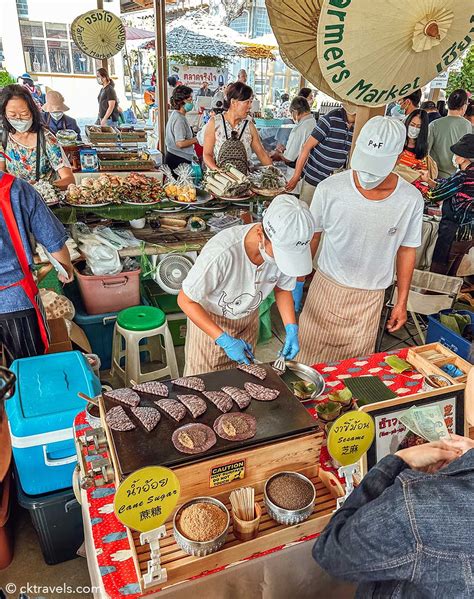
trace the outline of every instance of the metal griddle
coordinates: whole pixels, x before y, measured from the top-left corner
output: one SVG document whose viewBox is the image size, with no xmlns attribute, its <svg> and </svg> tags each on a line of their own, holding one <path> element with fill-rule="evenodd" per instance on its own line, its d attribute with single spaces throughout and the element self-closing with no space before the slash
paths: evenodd
<svg viewBox="0 0 474 599">
<path fill-rule="evenodd" d="M 269 365 L 261 365 L 267 370 L 267 376 L 264 382 L 238 369 L 234 369 L 205 374 L 200 376 L 204 381 L 207 391 L 219 391 L 224 386 L 232 386 L 243 388 L 245 382 L 252 382 L 280 390 L 280 395 L 275 401 L 265 402 L 253 400 L 245 410 L 239 410 L 235 402 L 232 412 L 244 412 L 254 415 L 257 421 L 257 434 L 251 439 L 239 442 L 227 441 L 217 436 L 217 443 L 207 452 L 196 455 L 189 455 L 178 452 L 171 441 L 172 433 L 181 426 L 195 422 L 206 424 L 212 428 L 216 418 L 222 414 L 213 403 L 198 392 L 172 385 L 171 381 L 164 381 L 170 390 L 169 398 L 175 399 L 178 394 L 195 394 L 206 400 L 207 411 L 195 420 L 188 412 L 185 418 L 178 423 L 168 416 L 161 412 L 161 421 L 151 433 L 146 432 L 128 408 L 124 407 L 127 414 L 137 427 L 131 431 L 121 432 L 109 430 L 120 471 L 120 479 L 141 468 L 151 465 L 161 465 L 173 467 L 194 463 L 243 449 L 262 445 L 272 441 L 278 441 L 310 432 L 317 428 L 316 422 Z M 161 399 L 141 393 L 141 406 L 156 407 L 154 400 Z M 105 411 L 118 404 L 104 398 Z"/>
</svg>

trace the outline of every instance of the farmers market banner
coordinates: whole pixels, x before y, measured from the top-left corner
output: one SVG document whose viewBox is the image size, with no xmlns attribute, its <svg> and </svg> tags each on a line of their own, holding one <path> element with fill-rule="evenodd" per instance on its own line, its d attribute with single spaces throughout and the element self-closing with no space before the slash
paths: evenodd
<svg viewBox="0 0 474 599">
<path fill-rule="evenodd" d="M 212 67 L 190 66 L 173 63 L 171 63 L 169 69 L 169 75 L 177 76 L 181 83 L 197 90 L 205 81 L 209 84 L 209 88 L 214 91 L 218 87 L 225 84 L 227 82 L 228 74 L 228 69 Z"/>
<path fill-rule="evenodd" d="M 462 56 L 474 39 L 474 17 L 471 3 L 461 0 L 382 0 L 323 0 L 319 20 L 317 38 L 317 55 L 323 77 L 338 96 L 354 103 L 372 106 L 384 105 L 406 96 L 425 85 L 443 72 Z"/>
</svg>

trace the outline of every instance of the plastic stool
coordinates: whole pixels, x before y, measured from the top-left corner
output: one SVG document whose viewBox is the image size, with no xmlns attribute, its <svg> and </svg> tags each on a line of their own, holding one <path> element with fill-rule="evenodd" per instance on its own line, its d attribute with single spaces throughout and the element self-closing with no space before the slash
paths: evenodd
<svg viewBox="0 0 474 599">
<path fill-rule="evenodd" d="M 172 337 L 163 311 L 158 308 L 147 306 L 136 306 L 120 311 L 114 329 L 111 374 L 121 377 L 127 387 L 131 384 L 131 380 L 140 383 L 167 377 L 175 378 L 179 376 Z M 166 367 L 146 373 L 141 372 L 140 357 L 140 352 L 147 351 L 150 355 L 150 360 L 154 361 L 162 358 L 162 348 L 166 354 Z M 139 344 L 146 337 L 147 343 Z M 125 362 L 124 367 L 120 366 L 123 358 Z M 164 338 L 164 345 L 160 339 Z"/>
</svg>

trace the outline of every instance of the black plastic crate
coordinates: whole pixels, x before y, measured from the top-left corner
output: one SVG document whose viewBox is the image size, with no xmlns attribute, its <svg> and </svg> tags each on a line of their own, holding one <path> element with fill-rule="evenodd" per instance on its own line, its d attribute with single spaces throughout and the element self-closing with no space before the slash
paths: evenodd
<svg viewBox="0 0 474 599">
<path fill-rule="evenodd" d="M 67 561 L 77 557 L 77 551 L 84 540 L 84 533 L 81 507 L 76 499 L 72 488 L 48 494 L 36 496 L 30 496 L 24 493 L 16 476 L 17 497 L 19 505 L 29 511 L 35 529 L 38 535 L 41 549 L 46 564 L 52 565 Z"/>
</svg>

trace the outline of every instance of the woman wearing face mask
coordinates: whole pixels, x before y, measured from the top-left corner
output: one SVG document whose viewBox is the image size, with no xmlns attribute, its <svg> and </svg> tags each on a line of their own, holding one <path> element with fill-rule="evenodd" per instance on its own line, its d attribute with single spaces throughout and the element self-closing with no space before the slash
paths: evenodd
<svg viewBox="0 0 474 599">
<path fill-rule="evenodd" d="M 278 149 L 272 152 L 271 156 L 274 161 L 283 161 L 288 165 L 287 174 L 288 180 L 293 176 L 296 163 L 296 161 L 301 153 L 302 148 L 310 136 L 315 127 L 315 120 L 310 110 L 310 106 L 308 102 L 304 97 L 296 96 L 292 101 L 289 108 L 290 114 L 296 126 L 291 130 L 286 147 L 281 151 Z M 292 193 L 299 194 L 301 187 L 301 181 L 299 181 Z"/>
<path fill-rule="evenodd" d="M 423 194 L 427 193 L 428 189 L 427 185 L 420 179 L 424 170 L 428 172 L 431 178 L 436 178 L 437 174 L 437 167 L 435 162 L 428 154 L 428 139 L 429 119 L 426 111 L 417 109 L 408 116 L 405 122 L 406 131 L 407 133 L 406 138 L 405 147 L 398 161 L 395 171 L 406 180 L 416 186 Z"/>
<path fill-rule="evenodd" d="M 46 94 L 46 103 L 42 106 L 43 114 L 43 121 L 46 127 L 54 134 L 61 130 L 71 130 L 77 132 L 77 140 L 81 141 L 81 132 L 76 120 L 73 118 L 65 114 L 69 109 L 64 102 L 64 97 L 58 92 L 50 90 Z"/>
<path fill-rule="evenodd" d="M 181 85 L 174 89 L 170 99 L 170 103 L 172 108 L 166 127 L 166 134 L 165 138 L 167 151 L 165 159 L 165 162 L 173 172 L 181 164 L 191 164 L 194 154 L 194 145 L 197 140 L 185 115 L 194 108 L 193 99 L 193 91 L 189 86 Z"/>
<path fill-rule="evenodd" d="M 432 272 L 448 275 L 455 276 L 464 256 L 474 245 L 474 134 L 467 134 L 450 148 L 454 155 L 453 164 L 458 170 L 448 178 L 435 181 L 425 174 L 424 179 L 431 189 L 428 195 L 429 201 L 437 203 L 443 202 L 442 211 L 442 217 L 439 228 L 438 238 L 435 246 L 431 268 Z"/>
<path fill-rule="evenodd" d="M 102 87 L 98 97 L 99 108 L 98 123 L 102 126 L 114 126 L 118 125 L 119 119 L 119 112 L 118 99 L 114 88 L 114 84 L 105 68 L 100 68 L 97 72 L 97 81 Z"/>
<path fill-rule="evenodd" d="M 298 276 L 305 276 L 313 270 L 310 244 L 314 231 L 314 221 L 307 207 L 293 196 L 283 195 L 276 197 L 264 214 L 262 223 L 231 227 L 219 233 L 207 243 L 184 282 L 178 298 L 178 304 L 189 319 L 185 349 L 185 376 L 232 368 L 234 362 L 248 364 L 254 361 L 253 353 L 257 338 L 259 323 L 259 306 L 271 292 L 275 292 L 276 303 L 286 330 L 286 339 L 281 355 L 287 359 L 293 359 L 299 351 L 298 332 L 292 294 Z"/>
<path fill-rule="evenodd" d="M 239 81 L 226 87 L 224 105 L 224 113 L 211 118 L 207 126 L 204 141 L 204 161 L 207 167 L 213 170 L 224 167 L 228 163 L 232 164 L 241 171 L 247 173 L 252 152 L 254 152 L 262 165 L 272 165 L 272 160 L 263 147 L 255 125 L 249 117 L 253 99 L 253 89 Z"/>
<path fill-rule="evenodd" d="M 40 112 L 31 95 L 25 87 L 18 85 L 10 85 L 3 89 L 0 101 L 0 115 L 3 126 L 2 144 L 5 157 L 0 155 L 0 170 L 34 183 L 40 179 L 45 179 L 61 189 L 66 189 L 70 183 L 74 183 L 74 176 L 68 160 L 53 134 L 42 125 Z"/>
</svg>

